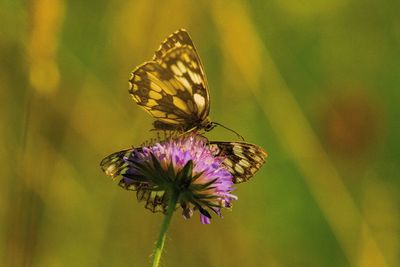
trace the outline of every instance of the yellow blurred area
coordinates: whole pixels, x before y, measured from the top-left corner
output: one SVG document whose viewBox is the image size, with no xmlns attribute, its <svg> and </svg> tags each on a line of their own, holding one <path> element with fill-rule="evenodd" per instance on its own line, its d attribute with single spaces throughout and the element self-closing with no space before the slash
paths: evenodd
<svg viewBox="0 0 400 267">
<path fill-rule="evenodd" d="M 36 89 L 40 93 L 50 93 L 56 89 L 58 85 L 60 77 L 56 59 L 58 43 L 58 34 L 63 21 L 64 9 L 64 2 L 60 0 L 40 0 L 38 1 L 32 1 L 30 8 L 30 25 L 31 27 L 29 37 L 27 44 L 27 52 L 30 70 L 29 75 L 29 79 L 32 87 Z"/>
<path fill-rule="evenodd" d="M 336 0 L 320 1 L 314 0 L 308 1 L 300 0 L 302 1 L 288 0 L 283 0 L 275 2 L 280 7 L 282 11 L 288 14 L 295 19 L 312 19 L 316 17 L 321 16 L 328 15 L 341 10 L 346 6 L 347 2 L 342 0 Z"/>
<path fill-rule="evenodd" d="M 371 266 L 400 267 L 400 143 L 399 104 L 400 20 L 395 10 L 400 7 L 396 1 L 261 1 L 144 1 L 92 1 L 80 2 L 43 0 L 26 2 L 0 1 L 0 37 L 0 97 L 1 143 L 0 216 L 0 266 L 147 266 L 162 219 L 162 214 L 152 214 L 136 201 L 135 193 L 122 190 L 101 171 L 99 161 L 113 152 L 139 145 L 155 135 L 150 131 L 152 118 L 134 103 L 128 93 L 128 79 L 133 68 L 151 58 L 161 42 L 173 31 L 183 27 L 190 33 L 205 67 L 211 94 L 211 118 L 239 132 L 247 141 L 264 147 L 269 154 L 268 161 L 251 181 L 238 185 L 235 194 L 239 197 L 231 212 L 225 212 L 223 219 L 213 218 L 211 225 L 201 225 L 196 216 L 186 222 L 177 211 L 173 218 L 162 260 L 162 266 Z M 206 135 L 212 140 L 236 141 L 236 136 L 218 127 Z"/>
</svg>

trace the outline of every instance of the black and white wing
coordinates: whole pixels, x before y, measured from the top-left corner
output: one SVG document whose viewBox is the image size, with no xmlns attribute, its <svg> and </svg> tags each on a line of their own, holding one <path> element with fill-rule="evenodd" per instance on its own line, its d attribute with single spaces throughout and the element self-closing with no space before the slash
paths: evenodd
<svg viewBox="0 0 400 267">
<path fill-rule="evenodd" d="M 265 162 L 267 154 L 262 148 L 256 145 L 244 142 L 229 142 L 211 141 L 209 145 L 215 156 L 221 156 L 225 157 L 223 164 L 232 175 L 234 179 L 233 183 L 239 183 L 247 181 L 252 178 Z"/>
</svg>

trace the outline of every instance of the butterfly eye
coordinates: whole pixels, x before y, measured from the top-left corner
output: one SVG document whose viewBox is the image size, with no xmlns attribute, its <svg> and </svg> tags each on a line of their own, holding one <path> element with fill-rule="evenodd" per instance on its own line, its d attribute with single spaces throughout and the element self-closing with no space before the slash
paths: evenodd
<svg viewBox="0 0 400 267">
<path fill-rule="evenodd" d="M 207 132 L 212 130 L 216 125 L 212 122 L 208 122 L 210 123 L 206 124 L 205 128 L 205 132 L 206 130 Z"/>
</svg>

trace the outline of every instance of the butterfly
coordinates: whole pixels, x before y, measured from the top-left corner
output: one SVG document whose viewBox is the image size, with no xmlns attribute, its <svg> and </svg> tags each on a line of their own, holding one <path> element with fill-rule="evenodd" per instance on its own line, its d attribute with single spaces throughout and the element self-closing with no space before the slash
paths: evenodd
<svg viewBox="0 0 400 267">
<path fill-rule="evenodd" d="M 153 124 L 155 130 L 169 130 L 186 132 L 196 130 L 202 130 L 209 131 L 218 124 L 214 122 L 211 122 L 209 118 L 210 104 L 210 99 L 207 82 L 203 67 L 190 36 L 185 29 L 180 29 L 172 34 L 162 43 L 151 61 L 146 62 L 137 67 L 133 72 L 129 81 L 130 85 L 129 92 L 136 103 L 147 111 L 156 119 Z"/>
<path fill-rule="evenodd" d="M 233 142 L 211 141 L 207 144 L 214 157 L 221 156 L 225 158 L 222 163 L 227 170 L 232 174 L 234 183 L 241 183 L 247 181 L 252 178 L 265 162 L 265 160 L 268 155 L 262 148 L 256 145 L 244 142 Z M 124 179 L 119 180 L 119 186 L 125 189 L 136 191 L 138 200 L 146 202 L 145 207 L 154 212 L 160 211 L 165 212 L 164 191 L 153 191 L 148 188 L 146 183 L 142 182 L 131 184 L 126 183 Z M 105 174 L 114 178 L 122 176 L 128 167 L 127 159 L 134 150 L 142 151 L 142 147 L 137 148 L 131 148 L 116 152 L 104 158 L 100 164 L 101 168 Z"/>
</svg>

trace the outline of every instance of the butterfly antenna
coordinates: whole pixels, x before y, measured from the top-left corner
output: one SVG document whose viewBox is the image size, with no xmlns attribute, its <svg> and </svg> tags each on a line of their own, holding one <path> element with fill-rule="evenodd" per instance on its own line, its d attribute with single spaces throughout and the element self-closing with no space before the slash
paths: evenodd
<svg viewBox="0 0 400 267">
<path fill-rule="evenodd" d="M 239 133 L 238 133 L 232 129 L 229 128 L 219 123 L 215 122 L 213 122 L 213 124 L 223 127 L 225 129 L 234 133 L 243 141 L 244 141 L 243 135 L 242 137 Z"/>
</svg>

